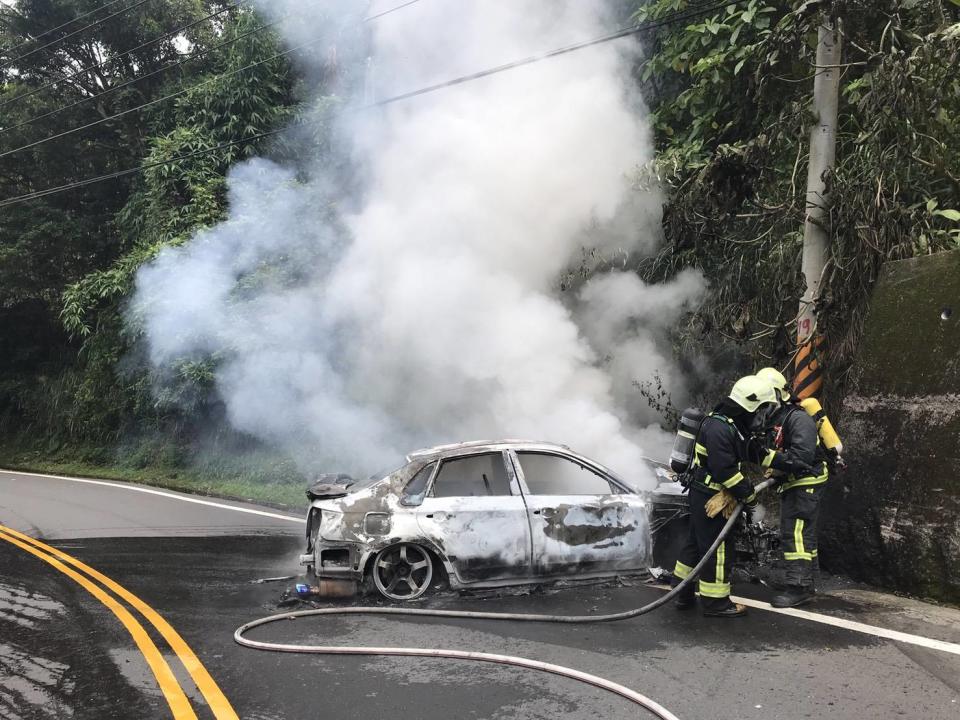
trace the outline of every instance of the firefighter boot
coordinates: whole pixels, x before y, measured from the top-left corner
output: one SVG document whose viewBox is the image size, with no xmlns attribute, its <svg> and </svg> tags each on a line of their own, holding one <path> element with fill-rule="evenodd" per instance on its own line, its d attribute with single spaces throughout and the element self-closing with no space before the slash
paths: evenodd
<svg viewBox="0 0 960 720">
<path fill-rule="evenodd" d="M 744 617 L 747 613 L 747 608 L 743 605 L 737 603 L 733 603 L 729 598 L 717 599 L 712 598 L 703 602 L 703 615 L 706 617 L 724 617 L 728 618 L 739 617 Z"/>
<path fill-rule="evenodd" d="M 787 608 L 799 606 L 809 602 L 814 599 L 815 594 L 812 588 L 807 588 L 796 586 L 789 586 L 784 593 L 774 596 L 771 602 L 772 607 L 777 608 Z"/>
<path fill-rule="evenodd" d="M 677 610 L 687 610 L 696 606 L 695 583 L 691 582 L 679 593 L 674 603 Z M 680 579 L 675 577 L 671 584 L 674 588 L 680 583 Z"/>
<path fill-rule="evenodd" d="M 674 603 L 677 610 L 687 610 L 696 606 L 696 597 L 693 591 L 688 593 L 682 592 L 677 598 Z"/>
</svg>

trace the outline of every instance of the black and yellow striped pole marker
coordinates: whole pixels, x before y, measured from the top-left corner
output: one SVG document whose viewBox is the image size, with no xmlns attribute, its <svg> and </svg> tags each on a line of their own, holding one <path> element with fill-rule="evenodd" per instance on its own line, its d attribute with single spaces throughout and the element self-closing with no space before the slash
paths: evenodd
<svg viewBox="0 0 960 720">
<path fill-rule="evenodd" d="M 821 357 L 823 342 L 823 335 L 816 334 L 801 344 L 796 355 L 794 363 L 793 394 L 800 400 L 816 396 L 821 391 L 823 384 L 823 369 L 821 361 Z"/>
</svg>

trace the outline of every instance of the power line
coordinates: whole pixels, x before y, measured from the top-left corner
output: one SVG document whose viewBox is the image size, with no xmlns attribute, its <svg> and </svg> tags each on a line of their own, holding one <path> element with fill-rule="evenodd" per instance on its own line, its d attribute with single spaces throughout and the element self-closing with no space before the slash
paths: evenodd
<svg viewBox="0 0 960 720">
<path fill-rule="evenodd" d="M 66 106 L 23 121 L 7 128 L 0 128 L 4 132 L 28 125 L 42 119 L 115 91 L 151 76 L 190 61 L 203 54 L 252 34 L 262 29 L 274 26 L 284 19 L 281 18 L 258 29 L 201 51 L 192 56 L 132 79 L 115 87 L 85 98 Z M 192 88 L 187 88 L 179 91 L 95 121 L 36 141 L 7 151 L 0 154 L 0 158 L 71 134 L 117 118 L 127 114 L 181 95 L 188 91 Z M 298 46 L 277 54 L 267 59 L 210 79 L 192 87 L 201 87 L 208 82 L 212 82 L 219 77 L 228 77 L 233 74 L 247 70 L 318 42 L 319 39 Z M 113 61 L 122 56 L 118 56 L 76 72 L 73 76 L 68 76 L 18 96 L 0 104 L 0 108 L 14 101 L 35 93 L 60 81 Z M 420 1 L 421 0 L 408 0 L 406 2 L 374 15 L 364 18 L 362 22 L 368 22 L 382 17 Z M 182 30 L 231 9 L 240 6 L 235 5 L 219 11 L 186 26 Z M 149 42 L 127 51 L 123 54 L 132 52 L 162 39 L 164 35 Z M 174 34 L 179 31 L 170 31 L 167 36 Z"/>
<path fill-rule="evenodd" d="M 392 13 L 419 2 L 419 0 L 408 0 L 408 1 L 386 10 L 364 18 L 362 22 L 368 22 Z"/>
<path fill-rule="evenodd" d="M 207 154 L 231 147 L 248 143 L 283 132 L 282 128 L 246 137 L 239 140 L 225 142 L 209 148 L 198 150 L 161 161 L 157 161 L 91 178 L 73 182 L 65 185 L 47 189 L 0 201 L 0 207 L 3 207 L 25 201 L 35 199 L 60 192 L 120 177 L 156 167 L 177 162 L 201 155 Z"/>
<path fill-rule="evenodd" d="M 512 62 L 405 93 L 362 107 L 365 109 L 390 104 L 482 78 L 596 45 L 653 30 L 685 20 L 695 18 L 738 3 L 744 0 L 729 0 L 725 2 L 704 7 L 702 3 L 685 11 L 671 14 L 663 18 L 627 28 L 590 40 L 565 46 L 560 48 Z"/>
<path fill-rule="evenodd" d="M 354 109 L 358 111 L 381 107 L 406 99 L 477 79 L 605 42 L 657 29 L 661 27 L 708 14 L 741 1 L 732 1 L 672 14 L 658 20 L 631 27 L 588 41 L 568 46 L 482 71 L 407 93 L 389 98 Z M 14 197 L 0 202 L 0 207 L 39 198 L 44 196 L 135 173 L 164 164 L 168 164 L 279 134 L 283 129 L 263 133 L 200 150 L 166 160 L 130 168 L 112 173 Z"/>
<path fill-rule="evenodd" d="M 145 108 L 150 107 L 185 94 L 193 90 L 203 87 L 221 79 L 229 77 L 259 66 L 319 42 L 324 38 L 317 38 L 284 51 L 279 52 L 267 58 L 226 73 L 219 74 L 201 82 L 178 91 L 83 125 L 35 141 L 1 153 L 0 158 L 73 134 L 121 117 Z"/>
<path fill-rule="evenodd" d="M 33 95 L 53 86 L 96 68 L 105 66 L 125 56 L 168 38 L 227 11 L 241 7 L 240 5 L 231 5 L 225 8 L 210 14 L 187 25 L 171 31 L 101 62 L 80 69 L 67 75 L 57 78 L 27 92 L 0 103 L 0 108 L 16 101 Z M 379 13 L 364 18 L 362 22 L 368 22 L 390 14 L 420 1 L 421 0 L 408 0 L 408 1 Z M 268 27 L 278 24 L 279 20 L 263 27 Z M 13 127 L 20 127 L 25 123 L 21 124 Z M 96 97 L 106 93 L 99 93 Z M 173 68 L 177 64 L 169 66 Z"/>
<path fill-rule="evenodd" d="M 105 9 L 123 0 L 111 0 L 111 1 L 75 17 L 53 28 L 47 30 L 22 42 L 6 52 L 10 53 L 14 53 L 32 42 L 35 42 L 41 38 L 65 27 L 85 17 Z"/>
<path fill-rule="evenodd" d="M 69 105 L 57 108 L 44 114 L 30 118 L 12 126 L 0 128 L 0 132 L 8 132 L 78 106 L 129 86 L 145 79 L 190 62 L 204 55 L 237 42 L 249 36 L 270 28 L 278 24 L 280 20 L 257 27 L 230 39 L 209 47 L 203 48 L 176 62 L 172 63 L 146 74 L 138 76 L 94 95 L 87 96 Z"/>
<path fill-rule="evenodd" d="M 50 81 L 29 91 L 8 99 L 0 104 L 0 108 L 43 91 L 60 83 L 74 78 L 91 70 L 111 64 L 123 57 L 162 41 L 170 37 L 174 36 L 199 24 L 238 7 L 237 5 L 231 5 L 181 27 L 163 34 L 151 40 L 129 49 L 103 61 L 85 67 L 73 72 Z"/>
<path fill-rule="evenodd" d="M 705 15 L 738 3 L 744 0 L 729 0 L 725 2 L 707 6 L 700 5 L 682 12 L 673 13 L 659 19 L 630 27 L 587 41 L 567 46 L 468 75 L 463 76 L 417 90 L 387 98 L 352 110 L 359 111 L 372 109 L 474 80 L 606 42 L 654 30 L 673 24 Z M 76 188 L 132 174 L 161 165 L 165 165 L 276 135 L 286 130 L 282 128 L 261 133 L 171 158 L 115 172 L 9 198 L 0 202 L 0 208 Z"/>
<path fill-rule="evenodd" d="M 32 90 L 0 103 L 0 109 L 16 101 L 33 95 L 88 71 L 111 63 L 122 57 L 154 44 L 225 12 L 240 7 L 239 5 L 231 5 L 180 28 L 169 32 L 102 62 L 91 65 L 49 82 Z M 122 88 L 146 78 L 181 65 L 203 54 L 245 37 L 251 33 L 245 33 L 226 43 L 221 43 L 193 54 L 189 57 L 101 92 L 85 98 L 66 106 L 24 121 L 16 125 L 0 129 L 5 132 L 18 128 Z M 421 0 L 408 0 L 408 1 L 379 13 L 364 18 L 361 22 L 368 22 L 392 13 L 419 2 Z M 285 18 L 263 25 L 259 30 L 275 26 Z"/>
<path fill-rule="evenodd" d="M 51 46 L 62 42 L 83 32 L 88 29 L 101 24 L 113 18 L 143 5 L 151 0 L 139 0 L 135 3 L 77 30 L 39 47 L 32 50 L 16 58 L 10 60 L 0 65 L 0 69 L 4 69 L 21 61 L 25 58 Z"/>
</svg>

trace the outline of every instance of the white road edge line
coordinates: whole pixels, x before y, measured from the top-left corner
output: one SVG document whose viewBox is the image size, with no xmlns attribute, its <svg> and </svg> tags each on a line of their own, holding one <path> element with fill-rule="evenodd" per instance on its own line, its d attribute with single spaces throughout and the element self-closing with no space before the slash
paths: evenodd
<svg viewBox="0 0 960 720">
<path fill-rule="evenodd" d="M 241 507 L 159 490 L 130 483 L 112 482 L 91 479 L 36 473 L 5 470 L 0 470 L 0 474 L 30 476 L 63 480 L 80 483 L 98 485 L 160 496 L 191 503 L 249 514 L 303 524 L 307 523 L 304 518 Z"/>
<path fill-rule="evenodd" d="M 836 617 L 794 608 L 774 608 L 768 603 L 741 597 L 731 596 L 733 601 L 750 607 L 836 627 L 848 630 L 944 652 L 960 656 L 960 644 L 933 639 Z"/>
<path fill-rule="evenodd" d="M 940 651 L 960 656 L 960 644 L 933 639 L 836 617 L 792 608 L 774 608 L 768 603 L 747 598 L 732 596 L 733 601 L 754 608 L 836 627 L 848 630 Z M 235 506 L 158 490 L 133 484 L 110 482 L 105 481 L 47 474 L 0 470 L 0 474 L 35 476 L 81 483 L 98 485 L 162 496 L 181 501 L 304 524 L 306 520 L 302 518 Z"/>
</svg>

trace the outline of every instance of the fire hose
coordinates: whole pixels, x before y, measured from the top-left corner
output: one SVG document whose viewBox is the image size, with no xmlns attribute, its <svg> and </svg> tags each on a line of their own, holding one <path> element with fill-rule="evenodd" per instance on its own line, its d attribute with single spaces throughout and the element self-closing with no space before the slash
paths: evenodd
<svg viewBox="0 0 960 720">
<path fill-rule="evenodd" d="M 661 597 L 641 607 L 616 613 L 597 615 L 561 615 L 407 608 L 360 607 L 311 609 L 275 614 L 249 622 L 237 628 L 234 634 L 235 641 L 242 646 L 258 650 L 291 653 L 335 655 L 395 656 L 445 658 L 497 663 L 547 672 L 582 682 L 618 695 L 646 709 L 663 720 L 679 720 L 676 716 L 657 702 L 627 687 L 603 678 L 566 667 L 524 658 L 480 652 L 422 648 L 302 645 L 266 642 L 247 639 L 245 634 L 257 627 L 280 621 L 320 615 L 393 615 L 535 622 L 579 624 L 609 622 L 630 619 L 649 613 L 668 603 L 696 578 L 738 521 L 744 505 L 738 504 L 713 543 L 688 576 Z M 773 484 L 774 480 L 767 480 L 755 486 L 757 493 Z"/>
</svg>

